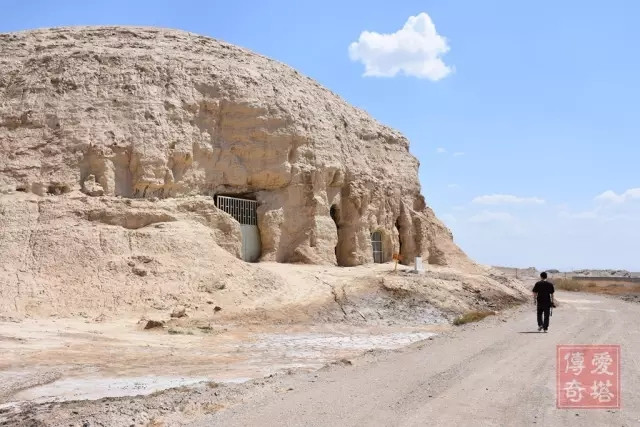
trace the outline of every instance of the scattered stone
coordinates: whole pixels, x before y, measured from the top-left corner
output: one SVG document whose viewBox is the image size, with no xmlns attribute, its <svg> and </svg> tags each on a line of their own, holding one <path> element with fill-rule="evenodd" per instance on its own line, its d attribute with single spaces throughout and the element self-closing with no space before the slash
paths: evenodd
<svg viewBox="0 0 640 427">
<path fill-rule="evenodd" d="M 144 328 L 145 330 L 157 328 L 161 328 L 164 326 L 164 322 L 162 321 L 152 320 L 148 320 Z"/>
<path fill-rule="evenodd" d="M 186 316 L 186 307 L 182 306 L 177 306 L 179 307 L 174 308 L 170 316 L 173 318 L 181 318 Z"/>
<path fill-rule="evenodd" d="M 96 182 L 94 175 L 89 175 L 83 183 L 82 188 L 82 192 L 90 196 L 95 197 L 104 195 L 104 189 L 100 184 Z"/>
<path fill-rule="evenodd" d="M 147 275 L 148 273 L 148 271 L 142 268 L 138 267 L 134 267 L 132 270 L 133 273 L 141 277 L 143 277 Z"/>
<path fill-rule="evenodd" d="M 223 309 L 219 306 L 215 306 L 214 308 L 214 312 L 218 312 L 222 310 Z"/>
</svg>

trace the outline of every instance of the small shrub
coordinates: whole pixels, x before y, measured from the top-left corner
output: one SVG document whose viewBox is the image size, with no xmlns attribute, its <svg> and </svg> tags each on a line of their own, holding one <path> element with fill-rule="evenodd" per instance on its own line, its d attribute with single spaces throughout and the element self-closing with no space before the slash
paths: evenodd
<svg viewBox="0 0 640 427">
<path fill-rule="evenodd" d="M 170 328 L 167 332 L 172 335 L 193 335 L 195 334 L 191 331 L 187 331 L 180 329 Z"/>
<path fill-rule="evenodd" d="M 481 311 L 473 310 L 475 311 L 470 311 L 456 318 L 452 323 L 457 326 L 482 320 L 487 317 L 496 314 L 491 311 Z"/>
<path fill-rule="evenodd" d="M 584 286 L 583 282 L 573 279 L 568 279 L 565 278 L 561 279 L 557 279 L 554 283 L 556 289 L 564 290 L 569 291 L 579 291 L 583 290 Z"/>
</svg>

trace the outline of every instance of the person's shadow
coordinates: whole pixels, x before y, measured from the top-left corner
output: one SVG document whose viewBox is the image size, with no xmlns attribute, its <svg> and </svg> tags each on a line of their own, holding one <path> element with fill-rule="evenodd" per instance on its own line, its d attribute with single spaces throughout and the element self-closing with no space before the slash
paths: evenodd
<svg viewBox="0 0 640 427">
<path fill-rule="evenodd" d="M 535 331 L 525 331 L 523 332 L 517 332 L 520 334 L 539 334 L 543 332 Z"/>
</svg>

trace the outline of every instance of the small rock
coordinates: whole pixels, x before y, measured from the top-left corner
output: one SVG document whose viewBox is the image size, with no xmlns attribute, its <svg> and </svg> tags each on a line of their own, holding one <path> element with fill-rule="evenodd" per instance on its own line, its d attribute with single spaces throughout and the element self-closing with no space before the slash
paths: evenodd
<svg viewBox="0 0 640 427">
<path fill-rule="evenodd" d="M 147 275 L 148 273 L 148 271 L 144 269 L 138 267 L 134 267 L 132 270 L 133 273 L 141 277 L 143 277 Z"/>
<path fill-rule="evenodd" d="M 186 308 L 183 306 L 182 306 L 175 307 L 170 316 L 173 318 L 181 318 L 186 316 Z"/>
<path fill-rule="evenodd" d="M 152 320 L 148 320 L 144 328 L 146 330 L 156 328 L 160 328 L 164 326 L 164 322 L 160 321 Z"/>
<path fill-rule="evenodd" d="M 218 312 L 222 310 L 223 309 L 219 306 L 215 306 L 214 308 L 214 312 Z"/>
<path fill-rule="evenodd" d="M 96 182 L 94 175 L 89 175 L 83 183 L 82 186 L 82 192 L 90 196 L 95 197 L 104 195 L 104 189 L 100 184 Z"/>
</svg>

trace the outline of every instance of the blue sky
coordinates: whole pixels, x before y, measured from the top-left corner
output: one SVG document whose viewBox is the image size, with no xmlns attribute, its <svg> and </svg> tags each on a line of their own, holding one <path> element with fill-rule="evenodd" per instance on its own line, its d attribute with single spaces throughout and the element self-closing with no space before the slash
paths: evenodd
<svg viewBox="0 0 640 427">
<path fill-rule="evenodd" d="M 109 24 L 148 25 L 183 29 L 229 41 L 289 64 L 408 136 L 412 151 L 421 161 L 420 178 L 427 201 L 452 230 L 457 243 L 472 257 L 482 263 L 545 268 L 625 268 L 640 271 L 640 198 L 638 164 L 640 157 L 640 49 L 639 2 L 629 1 L 461 1 L 276 1 L 236 2 L 208 0 L 142 1 L 1 0 L 0 33 L 48 26 Z M 426 16 L 435 26 L 436 33 L 425 34 L 419 24 L 399 33 L 411 17 Z M 375 75 L 364 77 L 367 63 Z M 441 71 L 423 71 L 436 63 Z M 355 54 L 348 47 L 356 41 Z M 368 38 L 362 31 L 376 33 Z"/>
</svg>

